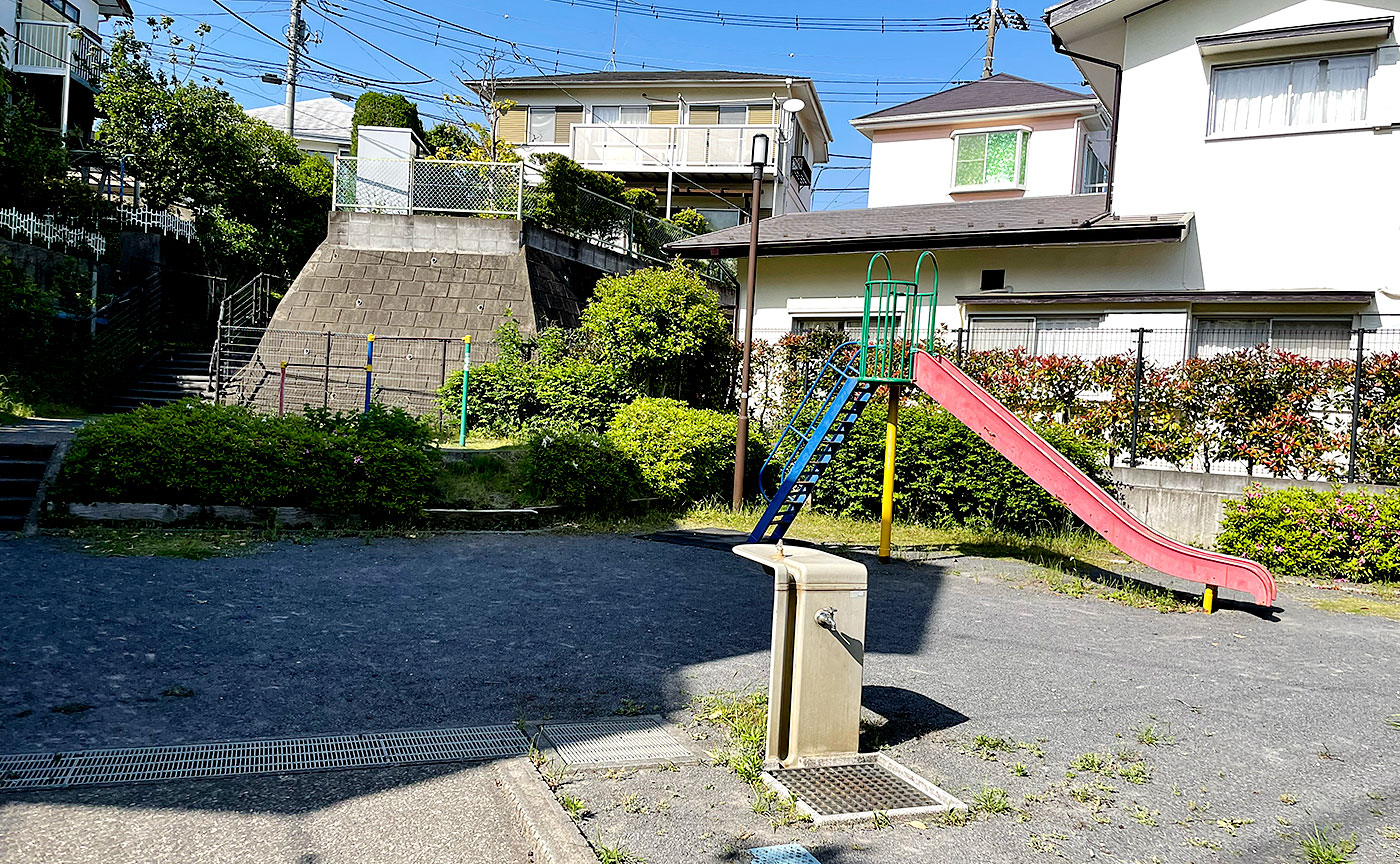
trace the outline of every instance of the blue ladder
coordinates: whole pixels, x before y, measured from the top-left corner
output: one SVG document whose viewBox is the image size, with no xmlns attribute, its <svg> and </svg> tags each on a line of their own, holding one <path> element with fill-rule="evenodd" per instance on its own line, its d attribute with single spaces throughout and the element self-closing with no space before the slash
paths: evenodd
<svg viewBox="0 0 1400 864">
<path fill-rule="evenodd" d="M 769 503 L 762 517 L 747 539 L 749 543 L 772 542 L 782 538 L 804 504 L 810 499 L 822 474 L 852 430 L 862 410 L 875 394 L 879 383 L 861 380 L 858 344 L 851 341 L 840 346 L 830 355 L 764 464 L 760 477 L 777 461 L 789 436 L 796 438 L 792 451 L 783 462 L 781 472 L 782 480 L 770 496 L 760 480 L 760 488 Z M 811 420 L 803 431 L 797 431 L 809 402 L 816 406 Z"/>
</svg>

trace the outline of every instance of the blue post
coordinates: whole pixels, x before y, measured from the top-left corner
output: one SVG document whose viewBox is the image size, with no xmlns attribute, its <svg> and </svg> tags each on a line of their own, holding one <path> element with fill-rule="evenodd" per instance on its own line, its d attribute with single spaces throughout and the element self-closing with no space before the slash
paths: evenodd
<svg viewBox="0 0 1400 864">
<path fill-rule="evenodd" d="M 461 394 L 461 404 L 459 434 L 459 446 L 465 446 L 468 397 L 468 384 L 470 361 L 471 335 L 463 336 L 464 348 L 464 361 Z"/>
<path fill-rule="evenodd" d="M 366 373 L 365 386 L 364 412 L 366 413 L 370 410 L 372 395 L 372 376 L 374 335 L 370 333 L 367 337 L 367 356 L 365 368 Z"/>
</svg>

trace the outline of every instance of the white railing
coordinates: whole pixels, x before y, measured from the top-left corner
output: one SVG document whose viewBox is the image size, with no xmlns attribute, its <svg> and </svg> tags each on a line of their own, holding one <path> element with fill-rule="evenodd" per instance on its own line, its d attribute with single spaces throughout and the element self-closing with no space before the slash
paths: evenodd
<svg viewBox="0 0 1400 864">
<path fill-rule="evenodd" d="M 164 234 L 192 241 L 196 239 L 196 227 L 194 222 L 167 211 L 159 211 L 122 205 L 117 208 L 117 220 L 122 224 L 157 230 Z"/>
<path fill-rule="evenodd" d="M 67 22 L 54 22 L 19 20 L 17 24 L 17 39 L 14 68 L 17 72 L 61 74 L 65 66 L 70 67 L 73 78 L 93 87 L 100 81 L 104 55 L 101 43 L 89 33 Z"/>
<path fill-rule="evenodd" d="M 621 170 L 630 168 L 647 169 L 748 168 L 754 136 L 766 134 L 771 141 L 776 139 L 776 127 L 769 125 L 654 125 L 573 124 L 570 129 L 570 154 L 572 159 L 585 167 Z M 768 164 L 773 167 L 777 147 L 770 147 Z"/>
<path fill-rule="evenodd" d="M 101 234 L 85 229 L 61 225 L 49 217 L 26 213 L 10 208 L 0 210 L 0 228 L 8 229 L 13 238 L 40 242 L 51 248 L 57 243 L 70 247 L 88 247 L 98 256 L 104 255 L 106 243 Z"/>
</svg>

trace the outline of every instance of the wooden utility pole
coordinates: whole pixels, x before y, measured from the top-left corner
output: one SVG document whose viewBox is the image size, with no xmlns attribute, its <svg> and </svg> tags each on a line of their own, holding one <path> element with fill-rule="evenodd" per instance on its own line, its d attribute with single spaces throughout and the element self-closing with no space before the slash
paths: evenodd
<svg viewBox="0 0 1400 864">
<path fill-rule="evenodd" d="M 294 135 L 294 125 L 297 75 L 300 50 L 306 39 L 301 13 L 301 7 L 305 0 L 290 0 L 290 20 L 287 34 L 289 50 L 285 82 L 286 86 L 285 118 L 288 136 Z"/>
<path fill-rule="evenodd" d="M 982 76 L 983 79 L 990 78 L 994 74 L 993 69 L 996 34 L 999 26 L 1001 13 L 998 0 L 990 0 L 990 6 L 988 14 L 987 31 L 987 45 Z"/>
</svg>

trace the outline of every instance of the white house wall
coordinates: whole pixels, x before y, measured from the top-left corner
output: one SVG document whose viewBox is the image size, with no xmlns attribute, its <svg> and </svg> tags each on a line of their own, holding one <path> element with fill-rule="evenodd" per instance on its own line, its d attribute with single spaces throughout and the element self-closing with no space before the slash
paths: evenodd
<svg viewBox="0 0 1400 864">
<path fill-rule="evenodd" d="M 872 130 L 872 148 L 869 207 L 877 207 L 1001 198 L 1076 194 L 1078 190 L 1075 173 L 1080 137 L 1076 122 L 1083 112 L 1075 111 L 1048 117 L 995 116 L 956 124 L 932 124 L 902 129 Z M 954 132 L 1005 129 L 1020 126 L 1031 128 L 1024 191 L 956 192 L 952 189 L 954 165 Z"/>
<path fill-rule="evenodd" d="M 1115 209 L 1120 213 L 1194 212 L 1203 287 L 1213 290 L 1268 289 L 1357 289 L 1379 291 L 1376 311 L 1400 317 L 1400 206 L 1400 63 L 1400 52 L 1393 35 L 1380 49 L 1369 92 L 1366 127 L 1361 129 L 1214 140 L 1206 139 L 1211 64 L 1338 52 L 1346 43 L 1202 57 L 1195 40 L 1199 36 L 1298 25 L 1398 15 L 1400 0 L 1367 3 L 1270 0 L 1173 0 L 1128 18 Z M 1385 320 L 1387 326 L 1400 325 L 1398 317 Z"/>
</svg>

